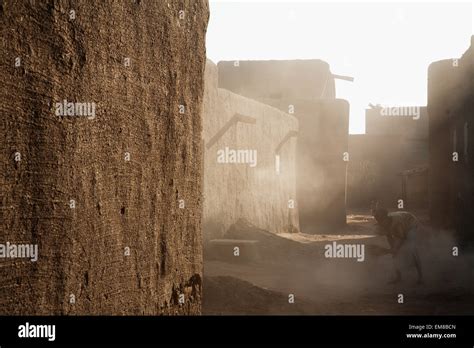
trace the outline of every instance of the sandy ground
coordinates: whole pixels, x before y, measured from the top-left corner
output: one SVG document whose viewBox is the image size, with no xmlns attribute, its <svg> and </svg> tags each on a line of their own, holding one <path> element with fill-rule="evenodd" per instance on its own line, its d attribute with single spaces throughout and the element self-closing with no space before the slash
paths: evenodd
<svg viewBox="0 0 474 348">
<path fill-rule="evenodd" d="M 352 215 L 348 217 L 349 224 L 345 230 L 333 235 L 320 235 L 286 234 L 279 236 L 299 242 L 314 253 L 304 255 L 299 259 L 285 259 L 286 250 L 275 250 L 275 257 L 270 259 L 237 263 L 230 260 L 205 260 L 204 269 L 204 293 L 203 314 L 368 314 L 372 315 L 389 314 L 418 315 L 425 314 L 474 314 L 474 256 L 462 254 L 456 257 L 452 256 L 452 248 L 455 244 L 447 233 L 433 237 L 433 232 L 425 232 L 419 247 L 424 266 L 425 278 L 424 284 L 416 285 L 416 274 L 414 269 L 409 263 L 402 269 L 403 281 L 396 285 L 386 284 L 393 276 L 393 261 L 391 255 L 375 256 L 367 253 L 364 262 L 358 262 L 354 259 L 329 259 L 324 257 L 324 246 L 332 241 L 387 246 L 385 238 L 374 234 L 374 222 L 370 216 Z M 295 302 L 289 303 L 289 294 L 294 294 Z M 403 303 L 398 302 L 400 293 L 403 297 Z"/>
</svg>

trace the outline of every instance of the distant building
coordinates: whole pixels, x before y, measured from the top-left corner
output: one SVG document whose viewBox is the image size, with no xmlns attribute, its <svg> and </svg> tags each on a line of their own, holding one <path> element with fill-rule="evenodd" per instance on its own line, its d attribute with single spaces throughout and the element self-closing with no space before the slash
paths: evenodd
<svg viewBox="0 0 474 348">
<path fill-rule="evenodd" d="M 292 115 L 298 119 L 296 181 L 297 202 L 299 214 L 299 225 L 302 232 L 309 233 L 330 233 L 338 230 L 346 224 L 346 170 L 347 164 L 344 160 L 344 154 L 347 150 L 349 119 L 349 104 L 346 100 L 335 99 L 335 78 L 342 78 L 332 74 L 328 63 L 320 60 L 272 60 L 268 61 L 227 61 L 218 63 L 219 87 L 272 106 Z"/>
<path fill-rule="evenodd" d="M 429 150 L 428 145 L 428 119 L 426 107 L 414 106 L 407 106 L 385 107 L 378 106 L 366 110 L 366 134 L 349 136 L 349 147 L 350 159 L 348 173 L 348 207 L 368 207 L 372 201 L 377 201 L 382 205 L 389 208 L 398 208 L 403 205 L 403 209 L 418 208 L 427 208 L 427 204 L 417 199 L 416 204 L 412 205 L 408 197 L 413 186 L 407 186 L 400 173 L 427 166 Z M 427 182 L 419 182 L 423 186 L 416 189 L 427 192 Z"/>
<path fill-rule="evenodd" d="M 474 84 L 474 35 L 471 39 L 471 45 L 461 58 L 438 61 L 431 64 L 428 71 L 428 110 L 430 121 L 429 129 L 430 141 L 430 165 L 429 186 L 430 215 L 433 225 L 442 228 L 455 228 L 462 239 L 473 240 L 474 226 L 472 222 L 472 214 L 474 210 Z"/>
<path fill-rule="evenodd" d="M 249 61 L 222 61 L 218 63 L 218 82 L 219 88 L 227 89 L 233 92 L 246 97 L 261 101 L 270 99 L 277 100 L 294 100 L 299 99 L 306 100 L 331 99 L 335 99 L 335 80 L 330 70 L 329 64 L 321 60 L 315 59 L 309 60 L 273 60 L 257 61 L 253 60 Z M 288 112 L 288 105 L 283 111 Z"/>
</svg>

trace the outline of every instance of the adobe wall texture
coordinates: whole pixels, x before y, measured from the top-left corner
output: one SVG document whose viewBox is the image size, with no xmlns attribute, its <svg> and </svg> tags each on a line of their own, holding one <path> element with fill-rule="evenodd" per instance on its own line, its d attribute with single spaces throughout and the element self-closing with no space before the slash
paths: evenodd
<svg viewBox="0 0 474 348">
<path fill-rule="evenodd" d="M 297 198 L 300 221 L 300 230 L 305 233 L 330 233 L 345 225 L 346 219 L 345 193 L 346 187 L 346 167 L 348 162 L 344 162 L 344 154 L 348 149 L 349 113 L 349 105 L 347 101 L 340 99 L 306 100 L 302 99 L 276 99 L 266 98 L 261 101 L 283 110 L 292 105 L 294 114 L 299 124 L 299 130 L 297 140 L 297 177 L 296 182 Z"/>
<path fill-rule="evenodd" d="M 452 164 L 453 140 L 449 131 L 450 125 L 450 109 L 457 104 L 452 102 L 455 94 L 449 92 L 453 90 L 458 78 L 459 69 L 454 68 L 452 60 L 444 60 L 430 64 L 428 72 L 428 109 L 430 121 L 430 174 L 429 178 L 430 196 L 430 216 L 433 223 L 438 226 L 447 227 L 452 224 L 451 209 L 449 202 L 450 198 L 450 168 Z"/>
<path fill-rule="evenodd" d="M 296 154 L 296 138 L 294 133 L 298 130 L 298 123 L 295 117 L 270 106 L 217 87 L 218 72 L 215 64 L 208 61 L 206 68 L 206 84 L 203 111 L 203 137 L 205 146 L 204 177 L 204 207 L 203 228 L 205 240 L 221 238 L 231 225 L 243 218 L 258 227 L 274 233 L 293 232 L 299 228 L 297 206 L 290 207 L 289 200 L 296 201 L 295 184 Z M 248 163 L 219 163 L 219 151 L 228 150 L 256 150 L 257 158 L 255 167 Z M 280 173 L 276 171 L 275 157 L 278 153 L 280 160 Z"/>
<path fill-rule="evenodd" d="M 1 154 L 2 206 L 0 243 L 33 243 L 39 246 L 39 260 L 0 258 L 0 314 L 200 314 L 202 267 L 201 232 L 200 228 L 202 207 L 201 188 L 202 173 L 201 110 L 205 61 L 205 35 L 209 13 L 207 1 L 129 1 L 125 2 L 55 1 L 4 1 L 1 5 L 1 88 L 0 97 L 2 150 Z M 62 101 L 96 103 L 96 117 L 55 115 L 55 103 Z M 185 304 L 179 304 L 179 294 L 185 294 Z M 180 104 L 186 107 L 180 115 Z M 17 56 L 21 64 L 15 66 Z"/>
<path fill-rule="evenodd" d="M 460 236 L 465 236 L 472 241 L 472 231 L 474 227 L 471 216 L 474 208 L 474 76 L 474 36 L 472 36 L 470 48 L 463 55 L 460 59 L 441 60 L 430 64 L 428 71 L 428 102 L 430 149 L 429 193 L 430 207 L 430 217 L 434 226 L 442 228 L 453 227 L 458 231 Z M 453 154 L 457 154 L 456 161 Z"/>
<path fill-rule="evenodd" d="M 346 223 L 345 196 L 345 182 L 346 164 L 343 160 L 343 152 L 347 151 L 349 106 L 346 101 L 335 99 L 335 82 L 328 63 L 321 60 L 270 60 L 268 61 L 227 61 L 219 62 L 218 67 L 219 72 L 218 81 L 219 86 L 277 108 L 284 112 L 289 113 L 298 120 L 299 128 L 297 139 L 296 160 L 297 164 L 296 177 L 297 202 L 301 231 L 307 233 L 325 233 L 334 231 Z"/>
</svg>

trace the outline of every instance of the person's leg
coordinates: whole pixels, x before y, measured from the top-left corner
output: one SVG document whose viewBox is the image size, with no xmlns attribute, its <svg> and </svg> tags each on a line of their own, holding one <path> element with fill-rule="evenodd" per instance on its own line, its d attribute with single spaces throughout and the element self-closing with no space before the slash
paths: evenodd
<svg viewBox="0 0 474 348">
<path fill-rule="evenodd" d="M 390 284 L 396 284 L 400 282 L 402 278 L 401 276 L 401 272 L 397 267 L 395 270 L 395 277 L 387 283 Z"/>
<path fill-rule="evenodd" d="M 395 274 L 393 279 L 388 282 L 388 284 L 395 284 L 399 283 L 402 279 L 401 269 L 402 267 L 402 260 L 401 251 L 400 249 L 396 255 L 393 255 L 393 263 L 395 271 Z"/>
<path fill-rule="evenodd" d="M 418 228 L 414 227 L 408 232 L 407 237 L 407 242 L 413 261 L 415 267 L 417 272 L 418 278 L 417 283 L 422 285 L 423 281 L 423 276 L 421 260 L 418 252 L 417 241 L 417 232 Z"/>
<path fill-rule="evenodd" d="M 422 269 L 421 260 L 418 253 L 417 249 L 415 249 L 413 254 L 414 262 L 417 272 L 418 276 L 418 280 L 417 283 L 419 284 L 423 284 L 423 274 Z"/>
</svg>

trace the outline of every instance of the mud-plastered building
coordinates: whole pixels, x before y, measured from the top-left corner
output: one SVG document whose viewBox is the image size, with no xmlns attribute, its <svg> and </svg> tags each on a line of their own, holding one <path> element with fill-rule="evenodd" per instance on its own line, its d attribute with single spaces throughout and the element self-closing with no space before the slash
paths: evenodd
<svg viewBox="0 0 474 348">
<path fill-rule="evenodd" d="M 133 314 L 199 314 L 201 306 L 202 250 L 201 244 L 202 178 L 201 104 L 204 87 L 205 36 L 209 14 L 208 1 L 125 1 L 7 1 L 0 4 L 1 40 L 0 63 L 1 161 L 0 302 L 0 314 Z"/>
<path fill-rule="evenodd" d="M 349 104 L 345 101 L 335 99 L 335 82 L 328 64 L 319 60 L 290 60 L 286 61 L 224 61 L 215 66 L 208 62 L 206 97 L 204 107 L 204 138 L 206 143 L 204 191 L 204 234 L 214 238 L 223 236 L 231 224 L 242 217 L 258 227 L 274 233 L 301 231 L 307 233 L 326 232 L 345 225 L 345 193 L 346 163 L 343 156 L 347 149 Z M 227 149 L 257 149 L 258 162 L 254 168 L 249 165 L 224 165 L 218 163 L 218 152 Z"/>
<path fill-rule="evenodd" d="M 474 152 L 474 124 L 474 37 L 471 37 L 471 44 L 468 50 L 461 57 L 433 62 L 428 68 L 428 112 L 430 120 L 429 131 L 430 136 L 429 183 L 430 217 L 434 226 L 440 228 L 455 228 L 462 240 L 472 241 L 472 234 L 473 228 L 471 215 L 474 208 L 474 160 L 473 156 Z"/>
<path fill-rule="evenodd" d="M 428 127 L 429 121 L 426 107 L 414 106 L 381 106 L 377 105 L 366 110 L 365 120 L 366 128 L 365 134 L 354 134 L 349 136 L 349 152 L 351 157 L 348 173 L 348 205 L 352 208 L 369 208 L 372 202 L 376 201 L 386 207 L 406 210 L 411 209 L 427 209 L 428 203 L 427 193 L 428 187 L 427 176 L 428 156 L 429 152 L 428 143 Z"/>
</svg>

